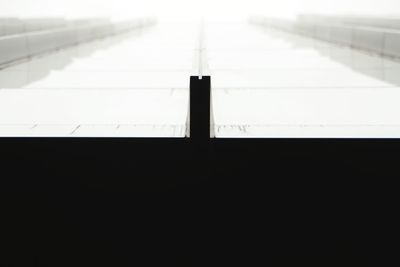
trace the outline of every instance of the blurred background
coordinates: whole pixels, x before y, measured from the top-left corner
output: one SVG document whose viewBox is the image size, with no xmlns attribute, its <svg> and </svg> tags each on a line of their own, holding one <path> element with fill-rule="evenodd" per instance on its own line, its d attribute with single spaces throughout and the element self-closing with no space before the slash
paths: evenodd
<svg viewBox="0 0 400 267">
<path fill-rule="evenodd" d="M 190 21 L 197 20 L 202 17 L 214 21 L 224 21 L 241 20 L 246 19 L 249 14 L 284 17 L 293 17 L 300 13 L 341 14 L 349 13 L 354 14 L 359 14 L 380 15 L 384 14 L 393 15 L 398 8 L 398 0 L 281 0 L 277 1 L 273 0 L 204 0 L 200 1 L 192 0 L 146 0 L 144 1 L 134 0 L 20 0 L 0 0 L 0 17 L 8 16 L 29 17 L 62 16 L 67 18 L 108 16 L 116 19 L 143 16 L 155 16 L 161 21 Z"/>
</svg>

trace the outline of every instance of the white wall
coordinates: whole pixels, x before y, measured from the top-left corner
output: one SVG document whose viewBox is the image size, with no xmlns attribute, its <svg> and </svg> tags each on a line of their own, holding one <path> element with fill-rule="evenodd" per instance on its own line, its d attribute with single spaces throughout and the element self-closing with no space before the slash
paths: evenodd
<svg viewBox="0 0 400 267">
<path fill-rule="evenodd" d="M 344 13 L 377 14 L 392 14 L 396 13 L 400 14 L 400 0 L 0 0 L 0 16 L 21 16 L 19 17 L 46 16 L 83 17 L 92 16 L 109 16 L 117 18 L 134 17 L 148 15 L 154 15 L 169 20 L 175 20 L 196 19 L 202 16 L 209 18 L 222 20 L 241 19 L 246 17 L 250 14 L 258 14 L 289 17 L 301 13 Z"/>
</svg>

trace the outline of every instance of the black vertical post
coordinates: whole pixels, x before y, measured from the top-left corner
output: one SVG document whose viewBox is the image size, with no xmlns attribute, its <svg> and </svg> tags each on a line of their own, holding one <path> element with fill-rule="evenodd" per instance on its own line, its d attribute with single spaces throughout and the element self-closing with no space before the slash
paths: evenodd
<svg viewBox="0 0 400 267">
<path fill-rule="evenodd" d="M 210 122 L 211 106 L 210 102 L 211 92 L 211 81 L 210 76 L 203 76 L 200 80 L 200 77 L 196 76 L 192 76 L 190 80 L 190 138 L 192 142 L 199 143 L 207 142 L 210 138 Z"/>
</svg>

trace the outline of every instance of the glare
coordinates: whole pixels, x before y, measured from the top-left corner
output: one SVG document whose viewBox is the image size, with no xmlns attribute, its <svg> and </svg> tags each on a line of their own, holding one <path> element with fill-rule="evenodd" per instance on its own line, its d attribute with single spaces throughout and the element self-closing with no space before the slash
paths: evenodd
<svg viewBox="0 0 400 267">
<path fill-rule="evenodd" d="M 203 18 L 215 21 L 224 21 L 241 20 L 245 19 L 252 14 L 285 17 L 293 17 L 300 13 L 350 13 L 375 14 L 389 14 L 398 13 L 398 0 L 279 0 L 200 0 L 34 0 L 14 0 L 11 2 L 7 0 L 0 0 L 0 16 L 52 16 L 75 17 L 102 16 L 112 17 L 116 19 L 123 18 L 152 15 L 166 21 L 191 21 Z"/>
</svg>

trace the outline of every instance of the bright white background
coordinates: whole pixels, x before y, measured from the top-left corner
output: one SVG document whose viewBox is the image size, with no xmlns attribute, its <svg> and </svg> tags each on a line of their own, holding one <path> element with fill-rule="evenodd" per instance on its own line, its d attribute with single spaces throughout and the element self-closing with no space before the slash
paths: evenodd
<svg viewBox="0 0 400 267">
<path fill-rule="evenodd" d="M 0 0 L 0 16 L 21 16 L 19 17 L 50 16 L 81 17 L 94 16 L 108 16 L 116 18 L 123 18 L 150 15 L 156 16 L 162 20 L 196 20 L 202 17 L 212 20 L 239 20 L 247 18 L 249 14 L 292 17 L 299 13 L 346 13 L 369 14 L 391 14 L 400 13 L 399 0 L 204 0 L 200 1 L 192 0 Z"/>
</svg>

